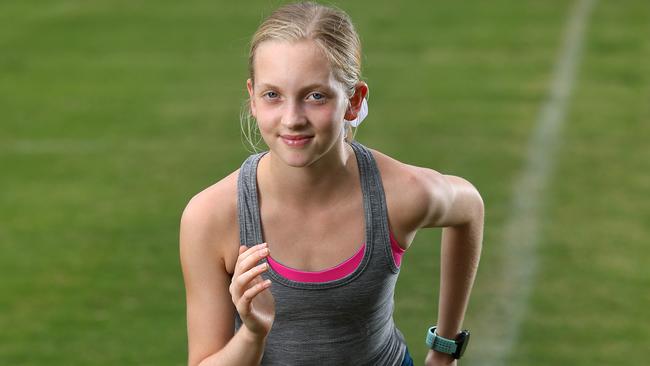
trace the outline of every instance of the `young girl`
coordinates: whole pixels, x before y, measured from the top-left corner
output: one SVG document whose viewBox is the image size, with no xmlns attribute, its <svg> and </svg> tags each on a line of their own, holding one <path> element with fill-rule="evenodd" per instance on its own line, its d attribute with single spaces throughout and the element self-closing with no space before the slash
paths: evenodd
<svg viewBox="0 0 650 366">
<path fill-rule="evenodd" d="M 477 190 L 462 178 L 440 174 L 433 170 L 404 164 L 352 140 L 350 125 L 357 126 L 365 116 L 368 87 L 361 79 L 361 46 L 349 17 L 343 11 L 312 3 L 284 5 L 264 21 L 253 37 L 249 60 L 250 77 L 247 81 L 250 112 L 269 151 L 250 156 L 239 169 L 195 196 L 188 204 L 181 219 L 180 252 L 187 297 L 189 365 L 412 365 L 404 339 L 393 323 L 393 295 L 402 257 L 420 228 L 443 227 L 440 299 L 437 327 L 428 330 L 430 349 L 425 365 L 454 365 L 469 341 L 461 326 L 479 260 L 483 223 L 483 202 Z"/>
</svg>

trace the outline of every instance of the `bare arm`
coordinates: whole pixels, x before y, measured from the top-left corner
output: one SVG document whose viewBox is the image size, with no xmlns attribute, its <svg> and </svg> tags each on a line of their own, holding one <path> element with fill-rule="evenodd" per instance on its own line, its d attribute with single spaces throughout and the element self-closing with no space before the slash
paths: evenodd
<svg viewBox="0 0 650 366">
<path fill-rule="evenodd" d="M 225 256 L 226 245 L 231 248 L 232 241 L 223 226 L 233 225 L 227 218 L 209 211 L 209 205 L 201 203 L 208 200 L 195 197 L 188 205 L 183 214 L 180 231 L 180 257 L 186 291 L 188 339 L 188 366 L 225 365 L 259 365 L 263 354 L 265 339 L 274 317 L 268 314 L 268 306 L 256 306 L 255 296 L 268 288 L 268 283 L 263 282 L 258 275 L 266 269 L 262 266 L 256 266 L 257 262 L 264 254 L 258 245 L 245 252 L 245 246 L 241 248 L 232 278 L 226 269 Z M 235 335 L 234 328 L 234 319 L 235 311 L 248 313 L 241 316 L 246 322 Z M 256 322 L 261 315 L 261 325 Z"/>
<path fill-rule="evenodd" d="M 444 175 L 431 171 L 427 171 L 427 178 L 432 185 L 429 215 L 425 221 L 424 227 L 442 227 L 441 270 L 437 333 L 443 337 L 453 339 L 460 331 L 478 266 L 481 251 L 483 231 L 484 209 L 482 198 L 476 189 L 467 181 L 459 177 Z M 430 351 L 426 361 L 426 365 L 454 365 L 455 361 L 448 355 Z"/>
</svg>

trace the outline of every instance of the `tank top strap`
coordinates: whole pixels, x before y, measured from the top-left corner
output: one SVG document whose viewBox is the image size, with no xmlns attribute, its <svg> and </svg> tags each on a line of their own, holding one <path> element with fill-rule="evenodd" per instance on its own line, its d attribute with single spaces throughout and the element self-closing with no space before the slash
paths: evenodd
<svg viewBox="0 0 650 366">
<path fill-rule="evenodd" d="M 238 201 L 237 199 L 240 238 L 240 244 L 250 247 L 263 242 L 262 227 L 260 219 L 257 183 L 257 166 L 259 161 L 266 152 L 262 152 L 248 157 L 241 166 L 238 179 Z"/>
<path fill-rule="evenodd" d="M 350 143 L 356 154 L 359 167 L 360 178 L 363 195 L 363 200 L 364 210 L 366 217 L 366 236 L 371 244 L 373 255 L 383 259 L 382 261 L 387 263 L 391 272 L 395 273 L 399 272 L 399 268 L 393 259 L 390 238 L 390 232 L 385 194 L 380 173 L 373 155 L 369 149 L 360 143 L 353 141 Z"/>
</svg>

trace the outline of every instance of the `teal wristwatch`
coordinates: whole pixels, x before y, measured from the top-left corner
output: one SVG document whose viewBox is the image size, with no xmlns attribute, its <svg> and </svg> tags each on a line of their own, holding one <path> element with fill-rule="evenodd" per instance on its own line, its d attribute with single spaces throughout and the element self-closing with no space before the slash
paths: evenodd
<svg viewBox="0 0 650 366">
<path fill-rule="evenodd" d="M 459 333 L 455 339 L 449 339 L 439 336 L 436 332 L 436 326 L 435 326 L 428 329 L 426 339 L 426 343 L 430 349 L 444 353 L 449 354 L 456 359 L 460 359 L 462 357 L 469 342 L 470 334 L 468 330 L 464 330 Z"/>
</svg>

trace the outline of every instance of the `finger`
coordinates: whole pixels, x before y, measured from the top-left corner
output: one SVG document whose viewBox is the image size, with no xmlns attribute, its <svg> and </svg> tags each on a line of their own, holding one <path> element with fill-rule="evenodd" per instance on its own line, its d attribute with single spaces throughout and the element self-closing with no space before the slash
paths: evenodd
<svg viewBox="0 0 650 366">
<path fill-rule="evenodd" d="M 267 243 L 261 243 L 246 249 L 243 253 L 240 253 L 238 260 L 243 260 L 247 258 L 248 256 L 252 255 L 259 250 L 266 248 L 267 248 Z"/>
<path fill-rule="evenodd" d="M 245 290 L 262 281 L 262 277 L 258 277 L 264 272 L 268 270 L 268 263 L 263 263 L 245 272 L 235 279 L 235 284 L 240 290 L 241 293 Z"/>
<path fill-rule="evenodd" d="M 248 269 L 242 269 L 241 262 L 243 261 L 251 255 L 266 246 L 261 244 L 249 248 L 243 245 L 239 247 L 239 254 L 236 261 L 235 266 L 233 273 L 233 278 L 239 275 Z"/>
<path fill-rule="evenodd" d="M 232 278 L 231 283 L 229 287 L 229 291 L 231 295 L 233 303 L 237 303 L 243 292 L 249 288 L 257 284 L 263 280 L 260 275 L 268 269 L 268 263 L 262 263 L 237 276 Z"/>
<path fill-rule="evenodd" d="M 243 261 L 250 256 L 255 254 L 258 251 L 266 247 L 265 243 L 257 245 L 256 245 L 252 247 L 248 248 L 244 246 L 240 247 L 240 252 L 237 258 L 236 264 L 236 268 Z"/>
<path fill-rule="evenodd" d="M 271 280 L 266 280 L 259 283 L 245 291 L 238 302 L 237 307 L 238 312 L 242 316 L 248 315 L 250 313 L 252 300 L 259 294 L 271 286 Z"/>
<path fill-rule="evenodd" d="M 254 263 L 249 269 L 237 268 L 232 278 L 229 288 L 233 303 L 237 303 L 242 293 L 250 287 L 262 281 L 260 274 L 268 270 L 269 267 L 267 263 L 263 263 L 253 267 Z"/>
<path fill-rule="evenodd" d="M 269 252 L 268 248 L 263 247 L 253 250 L 249 249 L 244 255 L 248 254 L 249 255 L 237 262 L 235 269 L 235 275 L 240 275 L 254 267 L 259 261 L 268 256 Z"/>
</svg>

